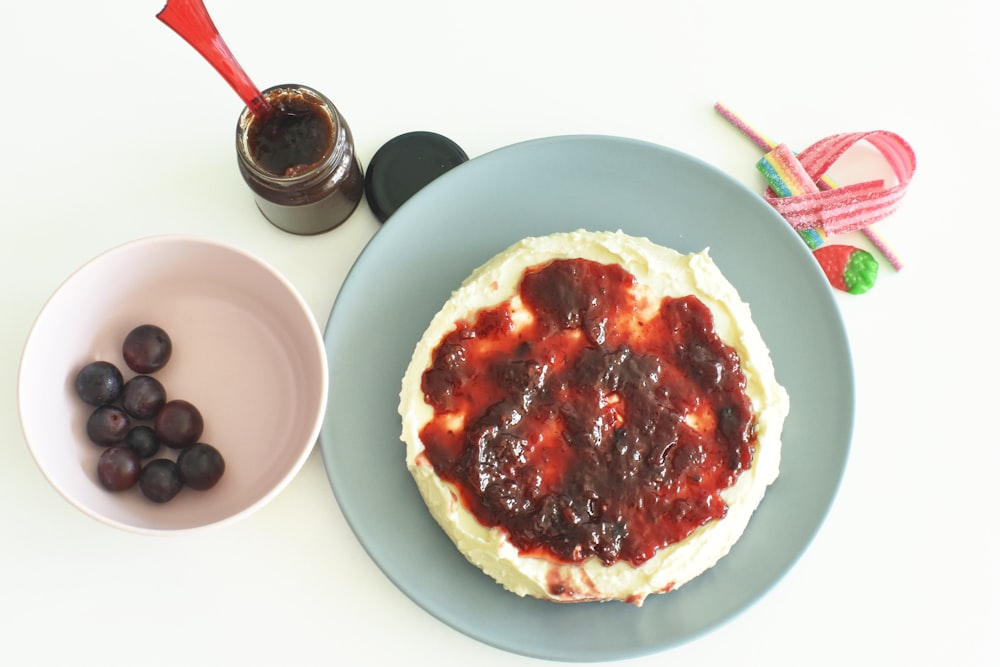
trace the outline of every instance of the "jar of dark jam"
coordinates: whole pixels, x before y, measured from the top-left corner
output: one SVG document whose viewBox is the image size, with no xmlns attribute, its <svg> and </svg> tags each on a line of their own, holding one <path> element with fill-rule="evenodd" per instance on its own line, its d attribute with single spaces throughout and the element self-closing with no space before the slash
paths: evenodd
<svg viewBox="0 0 1000 667">
<path fill-rule="evenodd" d="M 355 210 L 363 195 L 364 175 L 356 156 L 350 128 L 331 101 L 319 92 L 302 85 L 280 85 L 262 91 L 270 106 L 270 112 L 255 115 L 247 107 L 239 117 L 236 136 L 237 155 L 240 172 L 253 193 L 258 207 L 265 217 L 276 226 L 291 233 L 308 235 L 327 231 L 343 223 Z"/>
</svg>

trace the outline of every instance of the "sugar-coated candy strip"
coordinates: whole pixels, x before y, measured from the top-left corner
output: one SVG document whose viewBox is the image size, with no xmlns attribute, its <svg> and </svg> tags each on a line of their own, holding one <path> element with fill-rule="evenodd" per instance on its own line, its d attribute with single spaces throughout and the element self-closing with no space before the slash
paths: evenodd
<svg viewBox="0 0 1000 667">
<path fill-rule="evenodd" d="M 844 133 L 822 139 L 801 152 L 798 156 L 799 162 L 813 180 L 818 180 L 845 151 L 860 141 L 868 141 L 886 158 L 899 181 L 895 186 L 886 187 L 883 181 L 873 181 L 845 186 L 818 193 L 791 197 L 780 197 L 765 193 L 765 197 L 797 230 L 820 226 L 829 234 L 836 234 L 865 228 L 895 212 L 909 184 L 916 167 L 915 155 L 905 140 L 892 132 L 881 131 Z"/>
<path fill-rule="evenodd" d="M 762 150 L 766 152 L 770 151 L 776 148 L 778 144 L 768 138 L 748 123 L 732 109 L 720 102 L 716 102 L 714 108 L 718 113 Z M 836 187 L 836 183 L 825 174 L 819 184 L 821 189 L 828 189 Z"/>
<path fill-rule="evenodd" d="M 763 174 L 772 192 L 781 197 L 787 197 L 820 192 L 819 187 L 811 179 L 791 149 L 784 144 L 779 144 L 757 162 L 757 169 Z M 815 249 L 826 241 L 826 232 L 819 227 L 811 229 L 799 229 L 799 233 L 810 249 Z"/>
<path fill-rule="evenodd" d="M 791 149 L 784 144 L 779 144 L 758 161 L 757 168 L 764 176 L 773 192 L 780 197 L 787 197 L 820 192 L 819 188 L 806 171 Z"/>
<path fill-rule="evenodd" d="M 865 229 L 867 236 L 872 243 L 897 271 L 901 270 L 903 266 L 902 260 L 898 256 L 889 244 L 879 232 L 871 225 Z"/>
<path fill-rule="evenodd" d="M 796 230 L 821 227 L 830 235 L 859 230 L 887 217 L 897 210 L 906 188 L 885 189 L 882 180 L 845 186 L 819 193 L 786 198 L 781 198 L 765 194 L 765 198 Z"/>
<path fill-rule="evenodd" d="M 797 230 L 800 236 L 811 250 L 815 250 L 824 244 L 828 237 L 822 228 L 812 228 L 814 229 L 802 230 Z"/>
<path fill-rule="evenodd" d="M 901 176 L 908 173 L 907 182 L 915 167 L 915 160 L 912 149 L 903 140 L 901 144 L 880 134 L 872 134 L 865 139 L 885 156 L 897 177 L 902 182 Z M 717 112 L 764 151 L 771 151 L 777 146 L 723 103 L 718 102 L 713 106 Z M 896 270 L 902 270 L 903 263 L 881 234 L 875 230 L 872 221 L 860 229 Z M 798 230 L 811 248 L 816 248 L 827 237 L 822 228 Z M 824 192 L 840 189 L 824 170 L 823 176 L 815 181 L 819 189 Z M 895 207 L 883 210 L 882 218 L 894 211 Z M 843 151 L 850 145 L 849 140 L 844 140 Z M 834 135 L 839 140 L 844 139 L 844 135 Z M 855 211 L 860 214 L 861 209 Z"/>
<path fill-rule="evenodd" d="M 825 174 L 833 164 L 850 148 L 859 141 L 866 141 L 877 149 L 890 166 L 899 181 L 908 180 L 915 170 L 916 164 L 915 156 L 909 144 L 898 135 L 881 129 L 880 131 L 843 133 L 824 138 L 805 149 L 797 157 L 809 174 Z"/>
<path fill-rule="evenodd" d="M 742 118 L 729 108 L 721 103 L 717 102 L 714 107 L 717 112 L 760 148 L 761 150 L 768 151 L 772 150 L 776 145 L 742 119 Z"/>
</svg>

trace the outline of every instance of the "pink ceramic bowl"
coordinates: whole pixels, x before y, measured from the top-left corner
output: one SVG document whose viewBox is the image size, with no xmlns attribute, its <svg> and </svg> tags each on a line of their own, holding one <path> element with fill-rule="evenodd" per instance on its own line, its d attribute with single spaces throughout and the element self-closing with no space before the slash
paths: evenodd
<svg viewBox="0 0 1000 667">
<path fill-rule="evenodd" d="M 235 247 L 193 237 L 161 236 L 130 242 L 100 255 L 75 272 L 47 302 L 33 326 L 24 349 L 19 374 L 19 410 L 24 435 L 35 461 L 52 486 L 79 510 L 110 525 L 140 533 L 178 532 L 227 523 L 248 515 L 275 497 L 297 474 L 316 442 L 327 402 L 328 370 L 322 335 L 306 303 L 290 283 L 261 260 Z M 153 375 L 165 386 L 168 399 L 181 398 L 197 405 L 206 422 L 201 441 L 214 445 L 226 459 L 226 472 L 216 486 L 204 492 L 185 488 L 169 502 L 160 504 L 147 500 L 136 487 L 116 494 L 105 490 L 97 481 L 97 460 L 104 449 L 87 439 L 86 421 L 93 408 L 81 402 L 73 386 L 78 369 L 91 361 L 106 360 L 118 366 L 127 380 L 133 374 L 120 355 L 123 339 L 135 325 L 155 323 L 170 335 L 174 351 L 167 365 Z M 163 448 L 157 457 L 176 458 L 176 452 Z"/>
</svg>

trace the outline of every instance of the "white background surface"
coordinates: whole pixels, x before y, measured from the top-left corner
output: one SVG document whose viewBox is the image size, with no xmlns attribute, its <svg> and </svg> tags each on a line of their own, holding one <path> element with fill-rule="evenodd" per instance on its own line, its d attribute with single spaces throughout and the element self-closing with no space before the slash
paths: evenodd
<svg viewBox="0 0 1000 667">
<path fill-rule="evenodd" d="M 759 191 L 758 150 L 712 112 L 714 101 L 726 102 L 765 134 L 798 149 L 837 131 L 888 129 L 908 139 L 918 155 L 917 174 L 900 212 L 879 227 L 907 264 L 899 274 L 884 264 L 877 286 L 865 296 L 838 296 L 853 348 L 858 389 L 855 437 L 842 488 L 823 528 L 798 564 L 759 603 L 723 627 L 666 652 L 624 662 L 631 665 L 997 664 L 1000 647 L 996 494 L 998 348 L 993 321 L 998 303 L 996 183 L 1000 105 L 1000 52 L 987 0 L 923 3 L 861 0 L 683 3 L 510 0 L 506 3 L 284 0 L 212 0 L 208 6 L 227 41 L 258 85 L 303 82 L 329 94 L 349 121 L 364 164 L 381 144 L 401 132 L 430 129 L 450 136 L 473 157 L 511 143 L 556 134 L 613 134 L 657 142 L 698 156 Z M 6 98 L 0 109 L 2 154 L 0 395 L 0 662 L 5 664 L 294 665 L 439 664 L 448 659 L 479 666 L 540 664 L 470 640 L 426 614 L 382 575 L 353 537 L 328 485 L 318 448 L 292 485 L 263 511 L 233 526 L 175 539 L 140 537 L 106 527 L 72 508 L 48 485 L 32 461 L 18 425 L 16 386 L 19 357 L 34 318 L 62 280 L 97 253 L 127 240 L 160 233 L 193 233 L 238 244 L 272 263 L 300 289 L 323 326 L 346 271 L 378 225 L 364 204 L 341 229 L 303 239 L 277 231 L 259 216 L 236 169 L 232 137 L 241 101 L 188 45 L 155 19 L 160 0 L 15 3 L 0 22 L 0 54 Z"/>
</svg>

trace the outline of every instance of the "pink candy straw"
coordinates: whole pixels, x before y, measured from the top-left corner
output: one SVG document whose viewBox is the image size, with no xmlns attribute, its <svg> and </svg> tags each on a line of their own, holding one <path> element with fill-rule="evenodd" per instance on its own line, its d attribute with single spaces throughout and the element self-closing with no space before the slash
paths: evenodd
<svg viewBox="0 0 1000 667">
<path fill-rule="evenodd" d="M 718 101 L 714 106 L 715 110 L 732 125 L 748 138 L 763 151 L 769 152 L 776 148 L 778 144 L 768 139 L 762 134 L 747 123 L 733 111 Z M 903 263 L 886 241 L 871 225 L 860 229 L 874 246 L 897 271 L 903 269 Z M 824 175 L 818 186 L 820 189 L 827 190 L 837 187 L 833 181 Z"/>
</svg>

